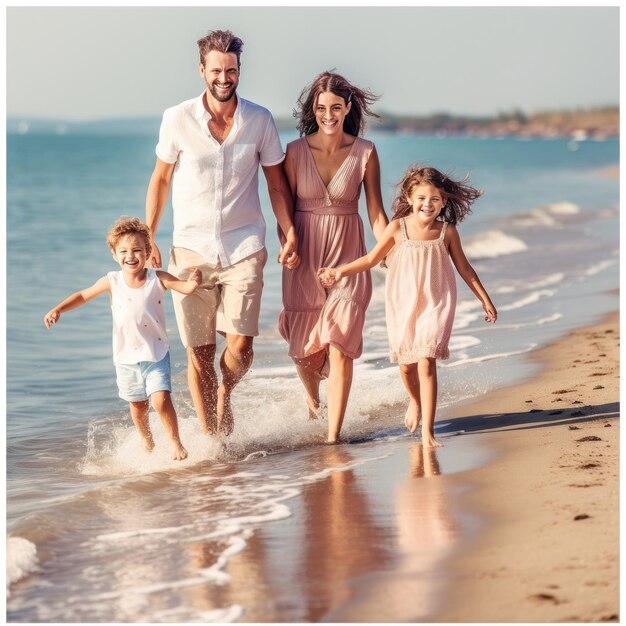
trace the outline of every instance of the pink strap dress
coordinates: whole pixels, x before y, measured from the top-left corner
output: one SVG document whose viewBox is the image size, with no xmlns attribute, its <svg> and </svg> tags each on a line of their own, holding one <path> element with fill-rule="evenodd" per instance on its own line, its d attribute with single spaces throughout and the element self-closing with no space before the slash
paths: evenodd
<svg viewBox="0 0 626 626">
<path fill-rule="evenodd" d="M 402 364 L 416 363 L 420 358 L 448 359 L 449 355 L 448 347 L 454 320 L 457 296 L 455 271 L 444 241 L 447 223 L 443 223 L 440 236 L 435 240 L 408 240 L 405 221 L 402 217 L 400 221 L 402 241 L 389 262 L 386 284 L 386 318 L 390 348 L 390 361 Z"/>
<path fill-rule="evenodd" d="M 333 346 L 350 358 L 358 358 L 362 352 L 362 333 L 366 311 L 372 292 L 370 272 L 360 273 L 343 279 L 330 290 L 324 289 L 316 273 L 320 267 L 335 267 L 352 261 L 366 253 L 363 224 L 358 212 L 358 202 L 367 162 L 374 146 L 371 142 L 357 137 L 344 161 L 326 188 L 322 180 L 309 145 L 304 137 L 290 143 L 289 150 L 294 159 L 297 174 L 295 211 L 294 220 L 299 243 L 300 264 L 295 270 L 283 269 L 283 308 L 279 317 L 279 331 L 289 345 L 289 355 L 294 358 L 302 358 Z"/>
</svg>

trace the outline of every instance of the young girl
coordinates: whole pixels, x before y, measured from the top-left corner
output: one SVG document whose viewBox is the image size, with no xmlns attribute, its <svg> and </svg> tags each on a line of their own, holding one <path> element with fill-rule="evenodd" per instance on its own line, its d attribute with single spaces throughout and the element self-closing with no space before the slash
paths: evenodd
<svg viewBox="0 0 626 626">
<path fill-rule="evenodd" d="M 192 293 L 201 282 L 201 272 L 193 267 L 187 280 L 180 280 L 164 271 L 145 268 L 151 249 L 149 228 L 136 218 L 120 218 L 110 230 L 106 239 L 114 258 L 120 265 L 122 271 L 110 272 L 89 288 L 73 293 L 45 315 L 44 322 L 48 329 L 59 320 L 62 313 L 81 306 L 105 292 L 110 295 L 113 320 L 113 352 L 120 398 L 129 401 L 131 416 L 147 451 L 155 448 L 149 424 L 149 397 L 171 441 L 173 460 L 184 460 L 188 454 L 180 442 L 176 412 L 171 400 L 171 384 L 169 354 L 169 342 L 166 331 L 163 297 L 167 288 L 186 294 Z"/>
<path fill-rule="evenodd" d="M 437 394 L 436 359 L 445 359 L 449 357 L 448 346 L 456 308 L 456 286 L 453 265 L 482 304 L 487 322 L 496 322 L 497 311 L 473 268 L 465 256 L 455 224 L 471 212 L 471 204 L 483 193 L 468 184 L 468 179 L 454 181 L 434 168 L 414 166 L 409 169 L 399 184 L 399 193 L 393 204 L 394 215 L 381 238 L 370 253 L 348 264 L 333 268 L 321 268 L 318 273 L 324 286 L 330 288 L 347 276 L 371 268 L 392 251 L 386 283 L 386 315 L 392 362 L 399 362 L 401 376 L 410 400 L 404 423 L 411 432 L 415 432 L 421 419 L 422 442 L 425 447 L 440 447 L 434 436 L 434 424 Z"/>
</svg>

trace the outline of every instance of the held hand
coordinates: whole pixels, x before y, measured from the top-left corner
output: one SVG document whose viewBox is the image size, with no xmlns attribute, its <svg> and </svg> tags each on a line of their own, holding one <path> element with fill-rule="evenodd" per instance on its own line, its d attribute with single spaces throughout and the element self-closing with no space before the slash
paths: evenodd
<svg viewBox="0 0 626 626">
<path fill-rule="evenodd" d="M 152 248 L 151 255 L 148 261 L 147 265 L 153 268 L 161 268 L 161 254 L 159 248 L 153 240 L 152 244 Z"/>
<path fill-rule="evenodd" d="M 283 237 L 280 237 L 282 245 L 279 253 L 278 262 L 284 265 L 288 269 L 294 269 L 300 264 L 300 258 L 297 251 L 297 244 L 298 246 L 297 238 L 294 233 L 292 228 L 283 243 Z"/>
<path fill-rule="evenodd" d="M 198 287 L 199 287 L 202 281 L 202 274 L 200 270 L 196 267 L 189 268 L 187 270 L 191 272 L 187 280 L 188 283 L 192 286 L 194 291 Z"/>
<path fill-rule="evenodd" d="M 341 278 L 341 274 L 339 270 L 332 268 L 320 268 L 317 273 L 321 283 L 326 288 L 330 288 L 334 286 Z"/>
<path fill-rule="evenodd" d="M 491 302 L 483 304 L 483 308 L 485 312 L 486 316 L 485 317 L 485 321 L 491 323 L 495 323 L 497 319 L 497 313 L 496 309 L 493 304 Z"/>
<path fill-rule="evenodd" d="M 47 329 L 50 329 L 52 325 L 56 323 L 59 319 L 61 315 L 57 309 L 53 309 L 47 313 L 44 318 L 44 323 Z"/>
</svg>

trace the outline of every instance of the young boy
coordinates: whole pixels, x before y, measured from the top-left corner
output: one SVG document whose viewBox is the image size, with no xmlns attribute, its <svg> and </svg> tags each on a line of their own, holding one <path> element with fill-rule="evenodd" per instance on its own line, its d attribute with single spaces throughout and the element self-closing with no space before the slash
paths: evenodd
<svg viewBox="0 0 626 626">
<path fill-rule="evenodd" d="M 201 271 L 191 267 L 188 280 L 181 280 L 166 272 L 144 267 L 151 254 L 150 229 L 138 219 L 121 217 L 109 231 L 106 238 L 114 259 L 120 264 L 121 271 L 109 272 L 90 287 L 72 294 L 45 315 L 44 322 L 48 329 L 59 320 L 62 313 L 81 306 L 105 292 L 110 295 L 113 320 L 113 354 L 120 397 L 129 402 L 131 416 L 148 452 L 155 447 L 149 424 L 149 406 L 151 401 L 171 441 L 173 460 L 184 460 L 188 455 L 180 440 L 176 413 L 171 400 L 171 387 L 169 341 L 167 337 L 163 299 L 166 288 L 185 294 L 193 293 L 201 282 Z"/>
</svg>

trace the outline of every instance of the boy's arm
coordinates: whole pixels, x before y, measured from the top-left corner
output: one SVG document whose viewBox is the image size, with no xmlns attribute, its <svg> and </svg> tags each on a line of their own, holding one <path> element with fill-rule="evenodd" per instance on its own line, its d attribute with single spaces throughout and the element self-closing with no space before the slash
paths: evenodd
<svg viewBox="0 0 626 626">
<path fill-rule="evenodd" d="M 182 280 L 165 271 L 157 270 L 156 273 L 163 286 L 167 289 L 171 289 L 183 294 L 188 295 L 194 292 L 202 282 L 202 274 L 200 270 L 194 267 L 187 269 L 191 272 L 189 276 L 186 280 Z"/>
<path fill-rule="evenodd" d="M 392 248 L 399 230 L 399 224 L 397 220 L 389 223 L 375 247 L 367 254 L 347 264 L 334 268 L 319 268 L 318 275 L 324 286 L 329 287 L 338 282 L 341 278 L 355 274 L 369 269 L 381 261 Z"/>
<path fill-rule="evenodd" d="M 482 304 L 486 314 L 485 321 L 494 322 L 497 320 L 497 311 L 474 269 L 468 260 L 462 248 L 460 237 L 455 226 L 450 224 L 447 229 L 446 234 L 450 256 L 459 274 Z"/>
<path fill-rule="evenodd" d="M 44 324 L 49 330 L 52 325 L 58 321 L 62 313 L 73 309 L 83 305 L 105 292 L 110 292 L 110 285 L 108 277 L 104 276 L 91 286 L 83 290 L 74 293 L 60 303 L 46 314 L 44 318 Z"/>
</svg>

